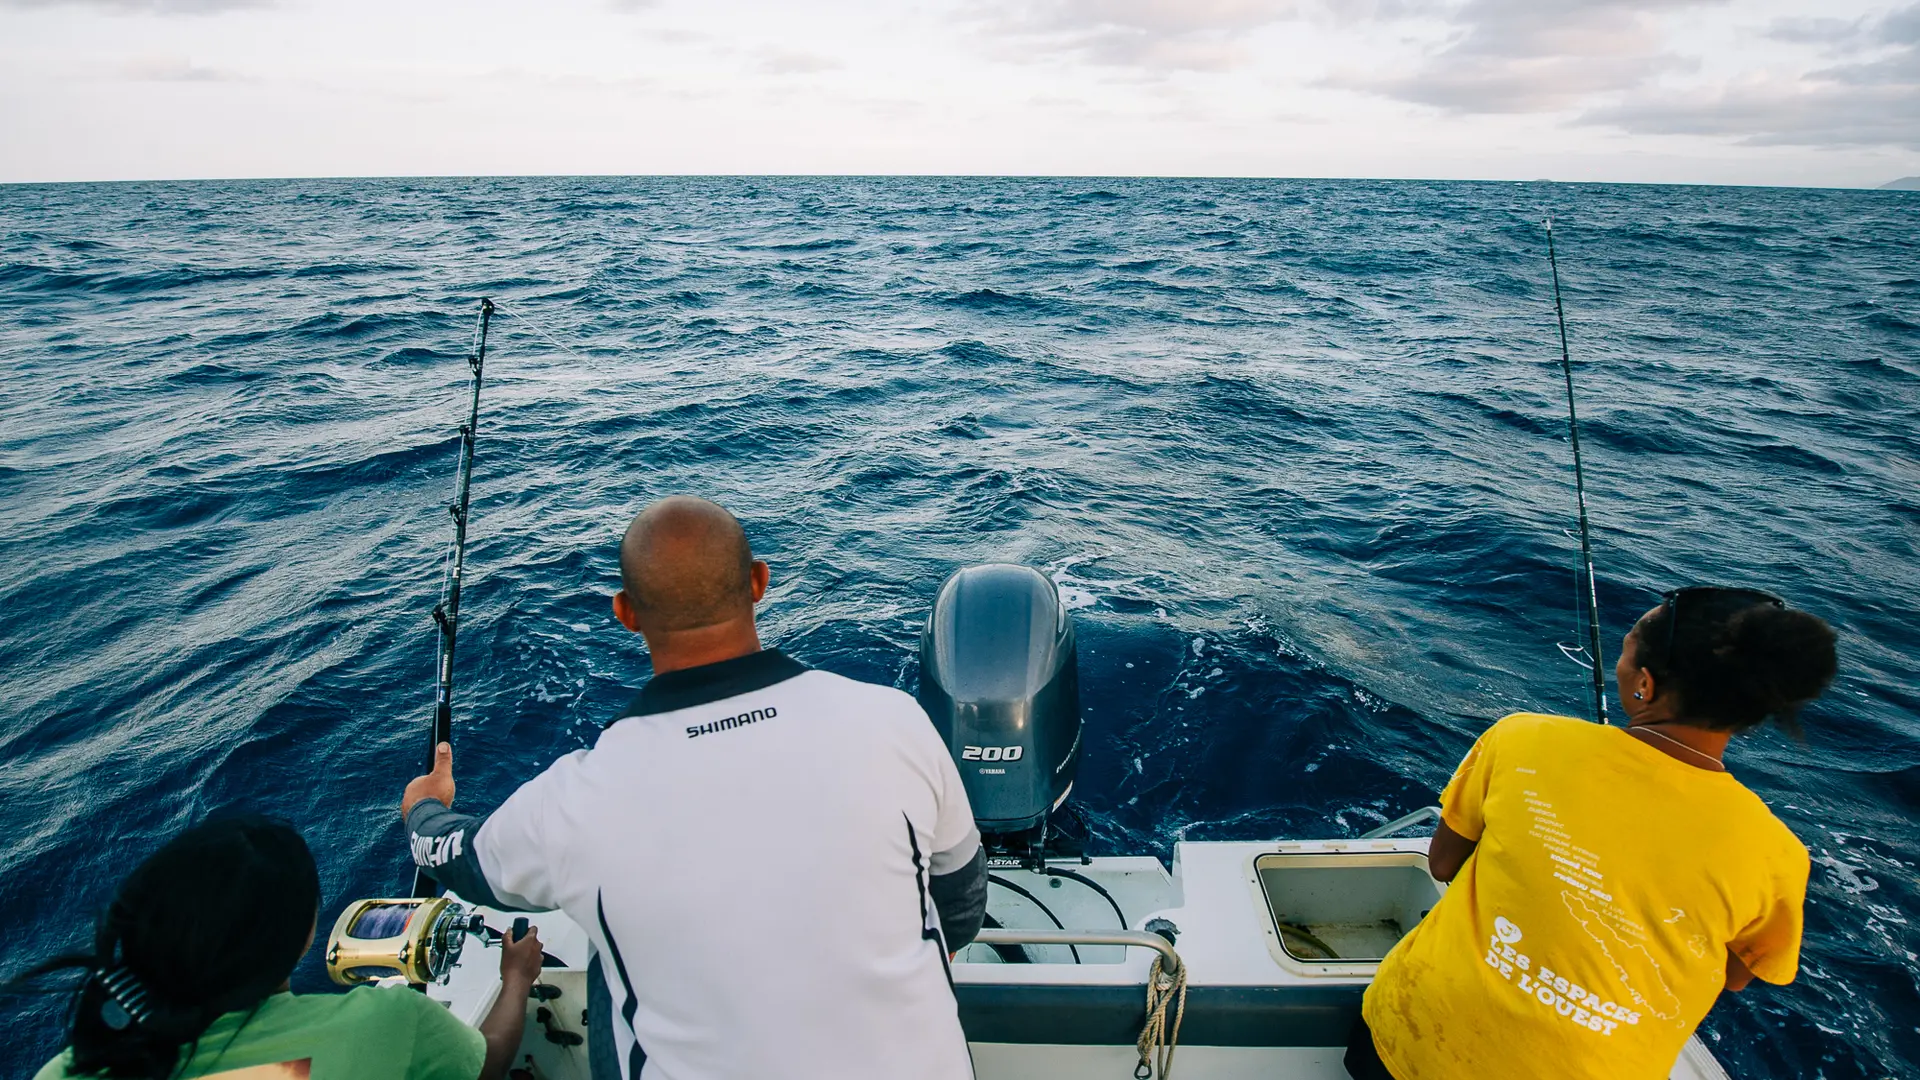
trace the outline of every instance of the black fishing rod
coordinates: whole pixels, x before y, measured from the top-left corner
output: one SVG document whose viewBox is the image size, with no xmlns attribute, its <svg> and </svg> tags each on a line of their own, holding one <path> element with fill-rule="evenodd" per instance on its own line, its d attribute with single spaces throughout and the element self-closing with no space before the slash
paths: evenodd
<svg viewBox="0 0 1920 1080">
<path fill-rule="evenodd" d="M 1601 659 L 1601 635 L 1597 604 L 1597 587 L 1591 549 L 1590 532 L 1584 486 L 1584 474 L 1572 369 L 1550 216 L 1545 223 L 1554 298 L 1561 347 L 1571 444 L 1574 467 L 1580 550 L 1587 581 L 1587 662 L 1582 662 L 1564 645 L 1561 650 L 1591 672 L 1594 716 L 1597 723 L 1607 724 L 1604 676 Z M 1578 616 L 1578 586 L 1576 577 L 1576 620 Z"/>
<path fill-rule="evenodd" d="M 495 309 L 491 299 L 482 298 L 475 345 L 467 358 L 471 373 L 471 394 L 468 418 L 460 429 L 461 442 L 454 502 L 448 508 L 456 527 L 441 598 L 431 612 L 438 629 L 437 680 L 426 760 L 429 772 L 433 767 L 436 748 L 440 742 L 452 742 L 453 663 L 459 616 L 479 404 L 490 321 Z M 415 870 L 413 896 L 426 897 L 438 895 L 438 885 L 420 869 Z"/>
</svg>

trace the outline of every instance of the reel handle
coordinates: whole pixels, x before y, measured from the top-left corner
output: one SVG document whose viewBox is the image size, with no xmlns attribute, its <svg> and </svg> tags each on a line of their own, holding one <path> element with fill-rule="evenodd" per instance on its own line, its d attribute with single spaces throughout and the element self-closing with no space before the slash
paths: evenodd
<svg viewBox="0 0 1920 1080">
<path fill-rule="evenodd" d="M 517 943 L 529 932 L 530 920 L 526 917 L 517 917 L 512 922 L 508 941 Z"/>
</svg>

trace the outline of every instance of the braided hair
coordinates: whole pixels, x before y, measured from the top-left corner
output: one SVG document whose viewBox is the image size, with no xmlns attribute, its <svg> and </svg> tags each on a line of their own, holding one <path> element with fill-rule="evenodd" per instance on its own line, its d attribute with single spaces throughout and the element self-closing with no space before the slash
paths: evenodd
<svg viewBox="0 0 1920 1080">
<path fill-rule="evenodd" d="M 319 887 L 316 865 L 301 835 L 285 822 L 249 814 L 196 825 L 164 845 L 130 872 L 96 923 L 93 952 L 49 959 L 8 985 L 14 990 L 27 980 L 62 969 L 85 968 L 88 974 L 73 997 L 71 1012 L 72 1071 L 78 1075 L 166 1080 L 191 1058 L 207 1025 L 225 1013 L 255 1007 L 284 983 L 304 951 L 318 911 Z"/>
<path fill-rule="evenodd" d="M 1752 594 L 1737 590 L 1709 590 L 1680 605 L 1666 604 L 1649 614 L 1638 626 L 1633 665 L 1645 668 L 1679 696 L 1681 714 L 1690 722 L 1713 730 L 1740 732 L 1771 719 L 1791 734 L 1799 734 L 1798 712 L 1823 692 L 1837 673 L 1836 635 L 1829 625 L 1817 616 L 1770 602 L 1756 602 Z M 1671 649 L 1662 657 L 1652 643 L 1671 639 Z"/>
</svg>

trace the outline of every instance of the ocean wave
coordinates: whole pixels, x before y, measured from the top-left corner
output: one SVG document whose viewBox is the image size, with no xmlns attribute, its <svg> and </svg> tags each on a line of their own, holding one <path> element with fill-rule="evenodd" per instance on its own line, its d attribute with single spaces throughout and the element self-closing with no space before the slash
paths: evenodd
<svg viewBox="0 0 1920 1080">
<path fill-rule="evenodd" d="M 1588 678 L 1554 646 L 1575 637 L 1571 480 L 1560 355 L 1537 204 L 1551 201 L 1578 395 L 1606 653 L 1664 587 L 1695 580 L 1760 583 L 1823 613 L 1843 634 L 1841 680 L 1808 714 L 1804 745 L 1758 735 L 1736 744 L 1737 771 L 1817 853 L 1802 980 L 1716 1009 L 1706 1031 L 1737 1076 L 1915 1077 L 1898 1034 L 1920 1023 L 1911 1001 L 1844 990 L 1896 981 L 1920 932 L 1883 914 L 1918 910 L 1914 714 L 1920 707 L 1920 610 L 1913 598 L 1920 423 L 1910 202 L 1866 193 L 1694 188 L 1312 181 L 603 177 L 40 186 L 0 190 L 0 295 L 11 315 L 0 351 L 0 675 L 11 688 L 0 717 L 0 931 L 25 957 L 69 942 L 134 851 L 227 802 L 248 800 L 294 819 L 334 869 L 330 896 L 386 893 L 404 856 L 379 829 L 418 746 L 477 298 L 499 299 L 483 391 L 456 704 L 464 798 L 488 807 L 545 761 L 589 742 L 648 672 L 643 644 L 608 618 L 618 532 L 635 507 L 669 492 L 706 493 L 739 512 L 776 575 L 762 631 L 811 664 L 912 689 L 919 622 L 941 578 L 966 563 L 1008 559 L 1047 568 L 1074 604 L 1088 735 L 1076 797 L 1097 851 L 1169 853 L 1178 840 L 1351 835 L 1432 799 L 1477 731 L 1510 709 L 1583 712 Z M 21 1011 L 0 1075 L 39 1066 L 61 1019 L 39 1001 Z M 310 958 L 295 987 L 324 981 Z"/>
<path fill-rule="evenodd" d="M 23 263 L 0 264 L 0 286 L 10 286 L 25 292 L 49 292 L 80 291 L 113 294 L 133 294 L 177 289 L 270 277 L 275 271 L 255 268 L 207 268 L 181 267 L 158 269 L 81 272 Z"/>
<path fill-rule="evenodd" d="M 1002 292 L 991 288 L 981 288 L 951 296 L 945 301 L 953 306 L 986 312 L 1012 314 L 1050 314 L 1066 310 L 1067 306 L 1054 299 L 1027 294 Z"/>
</svg>

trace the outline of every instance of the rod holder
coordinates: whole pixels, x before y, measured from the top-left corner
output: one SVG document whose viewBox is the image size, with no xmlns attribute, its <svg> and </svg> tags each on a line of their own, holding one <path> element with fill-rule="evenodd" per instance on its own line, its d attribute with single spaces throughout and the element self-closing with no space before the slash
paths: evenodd
<svg viewBox="0 0 1920 1080">
<path fill-rule="evenodd" d="M 1182 960 L 1172 944 L 1159 934 L 1142 930 L 1015 929 L 1011 928 L 988 928 L 978 931 L 974 943 L 989 945 L 1109 945 L 1150 949 L 1161 955 L 1164 969 L 1171 975 L 1182 968 Z"/>
<path fill-rule="evenodd" d="M 1426 806 L 1361 834 L 1359 839 L 1378 839 L 1387 837 L 1406 828 L 1431 820 L 1437 822 L 1441 820 L 1441 809 L 1436 806 Z"/>
</svg>

